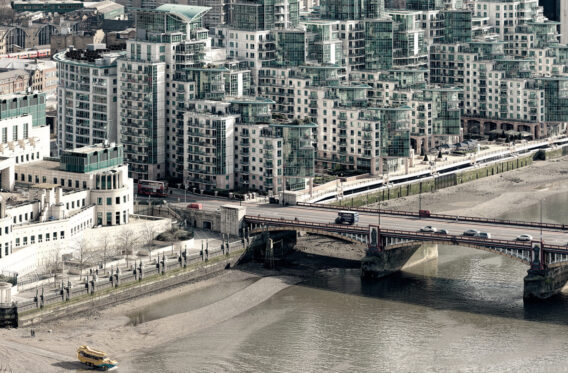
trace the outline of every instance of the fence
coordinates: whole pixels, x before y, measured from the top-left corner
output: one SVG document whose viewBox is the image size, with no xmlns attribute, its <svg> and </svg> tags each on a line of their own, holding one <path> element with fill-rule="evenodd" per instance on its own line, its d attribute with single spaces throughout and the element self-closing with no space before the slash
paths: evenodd
<svg viewBox="0 0 568 373">
<path fill-rule="evenodd" d="M 102 293 L 120 285 L 127 285 L 136 283 L 145 278 L 167 273 L 168 269 L 187 267 L 195 267 L 192 269 L 198 269 L 205 266 L 210 259 L 222 257 L 227 253 L 242 248 L 241 242 L 231 242 L 229 245 L 229 251 L 223 251 L 220 247 L 211 249 L 206 253 L 202 253 L 186 254 L 186 262 L 184 267 L 182 257 L 178 254 L 176 255 L 164 256 L 162 260 L 157 260 L 153 263 L 133 265 L 129 268 L 107 276 L 98 277 L 95 281 L 93 275 L 88 275 L 92 280 L 88 282 L 84 282 L 73 286 L 63 283 L 57 288 L 48 290 L 37 288 L 36 295 L 33 299 L 18 301 L 16 304 L 19 315 L 52 305 L 58 303 L 64 304 L 65 300 L 71 300 L 75 298 L 90 294 L 96 295 Z"/>
<path fill-rule="evenodd" d="M 298 206 L 321 209 L 338 210 L 345 210 L 378 214 L 378 213 L 386 215 L 403 216 L 418 218 L 422 217 L 422 218 L 454 221 L 487 223 L 497 225 L 507 225 L 531 227 L 562 230 L 568 229 L 568 225 L 564 224 L 532 222 L 512 220 L 477 217 L 463 216 L 429 213 L 427 216 L 423 215 L 421 216 L 419 212 L 388 210 L 364 207 L 355 207 L 327 205 L 311 203 L 297 202 Z"/>
</svg>

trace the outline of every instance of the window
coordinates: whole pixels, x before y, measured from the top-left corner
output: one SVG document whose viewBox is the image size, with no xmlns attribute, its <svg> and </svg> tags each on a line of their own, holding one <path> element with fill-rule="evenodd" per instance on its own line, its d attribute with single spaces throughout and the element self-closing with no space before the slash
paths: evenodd
<svg viewBox="0 0 568 373">
<path fill-rule="evenodd" d="M 111 197 L 107 197 L 106 201 L 106 205 L 112 205 L 112 199 Z"/>
<path fill-rule="evenodd" d="M 42 234 L 38 234 L 38 243 L 41 243 L 43 240 L 43 236 Z"/>
<path fill-rule="evenodd" d="M 112 214 L 111 212 L 107 212 L 106 215 L 106 221 L 107 225 L 112 225 Z"/>
<path fill-rule="evenodd" d="M 97 197 L 97 205 L 102 205 L 103 204 L 102 199 L 100 196 L 98 199 Z"/>
<path fill-rule="evenodd" d="M 65 238 L 64 233 L 64 231 L 60 231 L 60 238 L 63 239 Z"/>
<path fill-rule="evenodd" d="M 50 233 L 46 233 L 45 238 L 46 236 L 46 242 L 50 241 Z"/>
<path fill-rule="evenodd" d="M 53 232 L 53 240 L 57 240 L 57 232 Z"/>
<path fill-rule="evenodd" d="M 115 199 L 116 203 L 115 201 L 116 204 L 120 204 L 120 197 L 116 197 Z"/>
</svg>

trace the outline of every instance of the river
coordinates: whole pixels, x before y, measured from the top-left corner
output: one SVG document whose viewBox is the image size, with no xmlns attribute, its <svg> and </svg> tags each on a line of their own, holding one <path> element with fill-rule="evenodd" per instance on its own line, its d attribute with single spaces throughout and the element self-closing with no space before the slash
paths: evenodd
<svg viewBox="0 0 568 373">
<path fill-rule="evenodd" d="M 568 372 L 568 296 L 562 295 L 547 303 L 523 304 L 523 278 L 528 267 L 511 259 L 472 249 L 440 245 L 438 259 L 391 277 L 373 282 L 361 282 L 358 270 L 348 269 L 322 270 L 307 281 L 279 292 L 269 300 L 220 325 L 188 335 L 177 342 L 135 355 L 130 361 L 126 361 L 121 371 L 200 372 L 435 372 Z M 160 305 L 151 307 L 133 318 L 139 322 L 196 307 L 209 300 L 213 300 L 225 291 L 213 286 L 170 304 L 167 311 Z M 567 223 L 564 210 L 558 206 L 568 206 L 567 197 L 559 196 L 543 202 L 543 220 Z M 523 211 L 512 212 L 508 217 L 518 219 L 540 219 L 540 203 Z M 235 291 L 250 284 L 245 282 L 231 285 Z"/>
</svg>

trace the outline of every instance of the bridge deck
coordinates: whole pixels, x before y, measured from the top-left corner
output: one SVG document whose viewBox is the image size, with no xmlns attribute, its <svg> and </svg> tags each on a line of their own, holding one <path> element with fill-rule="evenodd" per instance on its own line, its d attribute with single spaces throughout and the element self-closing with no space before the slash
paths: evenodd
<svg viewBox="0 0 568 373">
<path fill-rule="evenodd" d="M 459 222 L 475 222 L 493 225 L 503 225 L 529 227 L 549 229 L 560 230 L 568 230 L 568 225 L 554 223 L 522 221 L 479 217 L 463 216 L 430 213 L 429 215 L 423 217 L 429 219 L 446 220 Z M 339 206 L 323 204 L 298 202 L 297 206 L 331 210 L 343 210 L 370 213 L 388 215 L 413 217 L 418 219 L 421 215 L 417 212 L 390 210 L 386 210 L 374 208 L 362 207 L 357 207 Z"/>
<path fill-rule="evenodd" d="M 446 242 L 451 245 L 459 245 L 489 247 L 497 247 L 505 249 L 528 251 L 532 250 L 532 243 L 526 241 L 506 240 L 447 234 L 443 234 L 392 229 L 380 229 L 380 236 L 410 240 Z M 289 227 L 294 230 L 300 230 L 303 228 L 317 229 L 328 232 L 358 235 L 368 235 L 369 230 L 369 226 L 347 225 L 324 223 L 278 218 L 270 218 L 259 216 L 246 215 L 244 218 L 247 223 L 259 225 L 285 227 Z M 546 253 L 568 254 L 568 248 L 564 246 L 554 245 L 547 245 L 542 247 Z"/>
</svg>

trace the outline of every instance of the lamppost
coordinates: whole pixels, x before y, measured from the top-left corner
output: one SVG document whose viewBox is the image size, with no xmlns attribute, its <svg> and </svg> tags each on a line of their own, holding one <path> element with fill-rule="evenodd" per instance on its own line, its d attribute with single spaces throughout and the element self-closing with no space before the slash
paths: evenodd
<svg viewBox="0 0 568 373">
<path fill-rule="evenodd" d="M 381 201 L 379 200 L 378 216 L 378 224 L 380 227 L 381 221 Z"/>
<path fill-rule="evenodd" d="M 543 227 L 542 229 L 543 221 L 543 207 L 542 205 L 543 201 L 541 198 L 540 203 L 540 239 L 541 245 L 542 247 L 543 235 Z"/>
<path fill-rule="evenodd" d="M 419 199 L 419 219 L 421 216 L 420 217 L 420 212 L 422 209 L 422 183 L 420 182 Z"/>
</svg>

